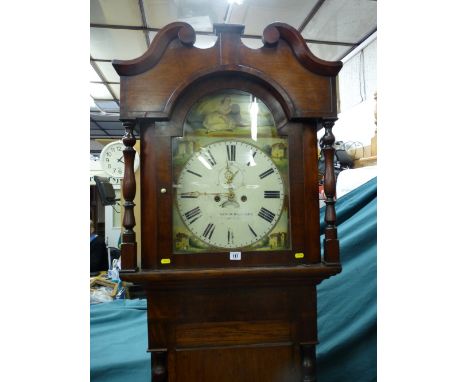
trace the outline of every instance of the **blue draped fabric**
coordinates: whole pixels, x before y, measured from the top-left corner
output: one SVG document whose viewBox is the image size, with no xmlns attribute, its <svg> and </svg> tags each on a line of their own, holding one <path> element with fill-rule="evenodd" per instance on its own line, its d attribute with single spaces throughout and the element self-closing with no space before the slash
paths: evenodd
<svg viewBox="0 0 468 382">
<path fill-rule="evenodd" d="M 90 346 L 90 365 L 91 371 L 90 380 L 94 382 L 151 382 L 151 371 L 150 354 L 146 352 L 148 347 L 147 336 L 147 305 L 146 300 L 117 300 L 107 303 L 91 305 Z"/>
<path fill-rule="evenodd" d="M 376 228 L 377 180 L 374 179 L 338 199 L 336 205 L 338 230 L 343 268 L 343 272 L 323 282 L 317 287 L 318 299 L 318 330 L 320 343 L 317 347 L 317 374 L 319 382 L 369 382 L 377 380 L 376 365 Z M 147 331 L 146 300 L 117 300 L 115 301 L 91 306 L 91 382 L 150 382 L 150 355 L 147 351 Z M 324 209 L 321 209 L 321 220 L 323 223 Z"/>
<path fill-rule="evenodd" d="M 318 331 L 320 343 L 317 347 L 317 378 L 319 382 L 369 382 L 377 380 L 377 323 L 377 282 L 376 278 L 377 236 L 377 177 L 340 198 L 336 203 L 337 222 L 343 271 L 318 285 L 317 289 Z M 325 209 L 321 208 L 322 232 L 324 228 L 323 222 Z"/>
</svg>

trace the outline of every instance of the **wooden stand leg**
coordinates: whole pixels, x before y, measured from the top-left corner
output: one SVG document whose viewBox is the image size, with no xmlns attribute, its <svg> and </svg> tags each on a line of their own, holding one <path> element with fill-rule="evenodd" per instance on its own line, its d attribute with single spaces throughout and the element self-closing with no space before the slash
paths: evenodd
<svg viewBox="0 0 468 382">
<path fill-rule="evenodd" d="M 167 351 L 157 351 L 151 353 L 152 363 L 152 382 L 167 382 L 168 378 L 167 373 Z"/>
<path fill-rule="evenodd" d="M 301 351 L 302 377 L 301 382 L 316 382 L 316 368 L 315 366 L 316 362 L 315 345 L 309 345 L 311 344 L 304 345 L 300 345 Z"/>
</svg>

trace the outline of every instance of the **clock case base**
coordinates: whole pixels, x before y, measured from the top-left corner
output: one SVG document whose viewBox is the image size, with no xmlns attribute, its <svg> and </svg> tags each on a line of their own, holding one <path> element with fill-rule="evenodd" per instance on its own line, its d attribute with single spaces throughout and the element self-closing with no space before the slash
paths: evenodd
<svg viewBox="0 0 468 382">
<path fill-rule="evenodd" d="M 261 382 L 284 381 L 315 381 L 315 347 L 317 343 L 316 287 L 322 280 L 342 271 L 340 266 L 320 264 L 310 266 L 191 270 L 149 271 L 123 275 L 123 279 L 143 285 L 148 301 L 148 350 L 151 354 L 152 382 L 168 381 L 173 382 L 227 382 L 250 381 Z"/>
</svg>

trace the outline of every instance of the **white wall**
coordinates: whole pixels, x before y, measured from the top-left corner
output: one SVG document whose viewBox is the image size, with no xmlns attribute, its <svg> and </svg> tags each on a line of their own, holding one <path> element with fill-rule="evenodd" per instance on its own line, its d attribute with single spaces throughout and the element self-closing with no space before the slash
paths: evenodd
<svg viewBox="0 0 468 382">
<path fill-rule="evenodd" d="M 345 57 L 343 60 L 344 64 L 338 76 L 339 88 L 340 112 L 345 112 L 362 102 L 369 99 L 372 99 L 377 88 L 377 39 L 375 38 L 371 43 L 358 52 L 352 52 L 353 55 L 349 58 Z"/>
<path fill-rule="evenodd" d="M 371 139 L 374 135 L 376 127 L 374 120 L 375 102 L 374 95 L 377 90 L 377 40 L 375 35 L 366 42 L 366 46 L 357 52 L 352 52 L 350 56 L 343 58 L 344 64 L 338 76 L 339 90 L 339 109 L 338 120 L 335 124 L 333 131 L 336 141 L 353 142 L 358 142 L 365 146 L 370 144 Z M 323 135 L 324 131 L 319 131 L 319 138 Z"/>
</svg>

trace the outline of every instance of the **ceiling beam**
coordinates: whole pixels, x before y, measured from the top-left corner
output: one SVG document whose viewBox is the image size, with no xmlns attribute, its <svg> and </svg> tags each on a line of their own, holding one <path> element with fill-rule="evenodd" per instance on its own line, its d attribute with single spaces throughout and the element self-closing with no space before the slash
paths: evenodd
<svg viewBox="0 0 468 382">
<path fill-rule="evenodd" d="M 117 130 L 111 133 L 101 129 L 106 135 L 105 136 L 101 135 L 92 135 L 92 132 L 90 132 L 90 139 L 110 139 L 108 138 L 115 139 L 122 139 L 123 136 L 125 132 L 125 130 L 122 126 L 122 130 Z M 136 138 L 139 138 L 139 135 L 137 131 L 134 131 L 134 134 Z"/>
<path fill-rule="evenodd" d="M 231 15 L 233 3 L 229 3 L 226 8 L 225 14 L 223 18 L 223 22 L 226 23 L 228 23 Z"/>
<path fill-rule="evenodd" d="M 104 81 L 90 81 L 90 83 L 105 84 L 115 84 L 119 85 L 120 83 L 120 82 Z"/>
<path fill-rule="evenodd" d="M 128 26 L 122 25 L 100 24 L 89 24 L 93 28 L 97 28 L 118 29 L 127 30 L 150 31 L 158 32 L 163 28 L 153 28 L 141 26 Z M 317 40 L 311 39 L 304 39 L 306 43 L 310 43 L 330 45 L 337 45 L 350 46 L 354 47 L 355 43 L 351 43 L 336 41 Z M 244 34 L 240 36 L 244 38 L 258 39 L 262 39 L 263 36 L 255 35 Z M 213 36 L 217 36 L 212 32 L 200 31 L 196 31 L 196 34 L 200 35 Z M 111 60 L 106 61 L 102 60 L 104 62 L 111 62 Z"/>
<path fill-rule="evenodd" d="M 90 138 L 93 139 L 122 139 L 122 138 L 124 134 L 125 130 L 124 131 L 123 129 L 122 134 L 110 134 L 106 136 L 96 135 L 90 135 Z M 136 133 L 135 136 L 136 137 L 137 137 Z"/>
<path fill-rule="evenodd" d="M 326 0 L 319 0 L 306 17 L 300 26 L 299 25 L 298 31 L 301 33 L 308 24 L 310 21 L 316 14 L 325 1 Z"/>
<path fill-rule="evenodd" d="M 340 61 L 350 53 L 356 48 L 360 45 L 368 38 L 377 31 L 377 27 L 376 27 L 368 33 L 355 44 L 353 44 L 353 46 L 343 54 L 340 57 L 337 61 Z"/>
<path fill-rule="evenodd" d="M 106 24 L 101 24 L 91 23 L 90 26 L 91 28 L 95 28 L 116 29 L 134 30 L 139 31 L 154 31 L 158 32 L 163 28 L 153 28 L 146 26 L 130 26 L 126 25 Z"/>
<path fill-rule="evenodd" d="M 317 40 L 309 39 L 305 39 L 303 40 L 307 43 L 311 43 L 325 45 L 331 45 L 348 46 L 353 47 L 356 45 L 353 43 L 339 42 L 331 41 Z"/>
<path fill-rule="evenodd" d="M 120 103 L 113 90 L 107 82 L 106 78 L 105 77 L 102 73 L 99 68 L 96 64 L 91 55 L 90 57 L 90 61 L 91 65 L 103 82 L 107 89 L 110 93 L 113 98 L 113 99 L 120 107 Z"/>
<path fill-rule="evenodd" d="M 97 98 L 93 98 L 94 101 L 114 101 L 113 99 Z"/>
<path fill-rule="evenodd" d="M 144 27 L 144 28 L 148 28 L 146 18 L 144 9 L 143 0 L 138 0 L 138 1 L 140 12 L 142 23 Z M 144 32 L 146 40 L 147 47 L 148 49 L 150 45 L 149 32 L 150 31 L 146 30 Z"/>
<path fill-rule="evenodd" d="M 107 135 L 110 136 L 110 134 L 101 126 L 100 125 L 100 124 L 91 117 L 90 118 L 91 122 L 92 122 L 102 131 Z"/>
</svg>

